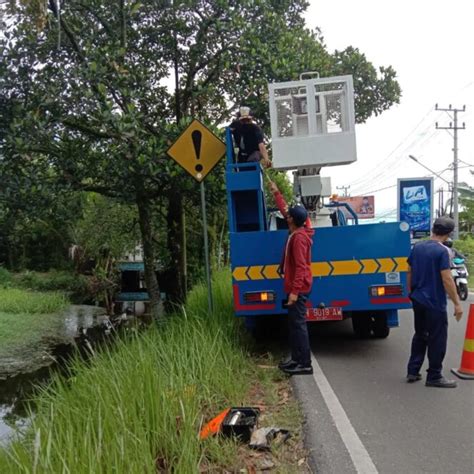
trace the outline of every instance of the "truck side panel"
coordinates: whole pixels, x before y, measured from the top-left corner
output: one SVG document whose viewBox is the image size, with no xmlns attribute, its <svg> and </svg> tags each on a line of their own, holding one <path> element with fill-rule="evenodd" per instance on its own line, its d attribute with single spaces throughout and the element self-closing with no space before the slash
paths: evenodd
<svg viewBox="0 0 474 474">
<path fill-rule="evenodd" d="M 411 307 L 406 290 L 407 257 L 410 250 L 409 232 L 402 230 L 399 223 L 389 223 L 339 227 L 317 228 L 313 239 L 312 263 L 313 287 L 308 307 L 342 307 L 344 311 L 358 311 L 400 309 Z M 235 311 L 237 316 L 245 316 L 287 313 L 283 303 L 287 297 L 283 291 L 283 281 L 278 271 L 288 231 L 258 231 L 256 232 L 231 232 L 230 237 L 231 259 Z M 370 286 L 387 284 L 402 285 L 404 291 L 399 295 L 370 296 Z M 248 293 L 262 291 L 274 292 L 275 301 L 249 301 Z"/>
</svg>

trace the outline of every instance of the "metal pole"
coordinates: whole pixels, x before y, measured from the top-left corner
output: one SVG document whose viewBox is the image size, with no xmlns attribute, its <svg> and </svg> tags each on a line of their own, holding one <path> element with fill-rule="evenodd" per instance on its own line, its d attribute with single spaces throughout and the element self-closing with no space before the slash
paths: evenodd
<svg viewBox="0 0 474 474">
<path fill-rule="evenodd" d="M 186 213 L 183 205 L 182 212 L 182 217 L 181 219 L 183 232 L 182 239 L 182 278 L 183 292 L 184 300 L 187 296 L 187 245 L 186 230 L 185 232 L 186 226 Z"/>
<path fill-rule="evenodd" d="M 453 184 L 452 189 L 451 207 L 453 207 L 453 218 L 455 222 L 455 229 L 453 233 L 454 240 L 459 238 L 459 214 L 458 191 L 458 137 L 457 132 L 466 128 L 464 122 L 460 128 L 458 125 L 458 112 L 465 112 L 466 108 L 464 104 L 462 110 L 455 107 L 453 108 L 450 103 L 449 108 L 440 108 L 436 103 L 435 110 L 447 112 L 448 114 L 453 113 L 453 123 L 450 122 L 448 127 L 440 127 L 436 122 L 436 129 L 453 130 L 454 145 L 453 148 L 454 159 L 453 164 Z"/>
<path fill-rule="evenodd" d="M 200 184 L 203 222 L 204 243 L 205 257 L 206 273 L 208 292 L 208 300 L 209 312 L 212 313 L 213 311 L 213 305 L 210 272 L 209 250 L 208 245 L 207 222 L 206 216 L 205 193 L 204 183 L 202 180 Z"/>
<path fill-rule="evenodd" d="M 453 169 L 453 195 L 454 205 L 453 216 L 455 223 L 455 227 L 453 235 L 454 240 L 459 239 L 459 220 L 458 197 L 458 141 L 457 130 L 458 132 L 457 121 L 457 116 L 458 110 L 454 108 L 454 143 L 453 152 L 454 156 Z"/>
</svg>

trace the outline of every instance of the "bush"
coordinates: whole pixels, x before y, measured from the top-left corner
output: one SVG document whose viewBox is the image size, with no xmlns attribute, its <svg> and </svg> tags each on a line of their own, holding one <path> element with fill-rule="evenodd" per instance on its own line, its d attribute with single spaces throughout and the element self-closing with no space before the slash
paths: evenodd
<svg viewBox="0 0 474 474">
<path fill-rule="evenodd" d="M 469 284 L 470 288 L 474 288 L 474 238 L 468 236 L 468 237 L 462 240 L 458 240 L 454 242 L 454 247 L 461 253 L 466 257 L 466 264 L 469 274 Z"/>
<path fill-rule="evenodd" d="M 88 281 L 85 276 L 62 271 L 53 271 L 48 273 L 28 272 L 18 274 L 15 279 L 18 287 L 36 291 L 62 291 L 67 293 L 72 299 L 77 300 L 89 294 L 88 285 Z"/>
<path fill-rule="evenodd" d="M 0 267 L 0 287 L 8 287 L 11 285 L 12 277 L 9 271 L 3 267 L 1 265 Z"/>
<path fill-rule="evenodd" d="M 474 238 L 470 237 L 466 237 L 468 238 L 462 240 L 458 240 L 454 242 L 454 247 L 468 259 L 470 264 L 474 264 Z"/>
</svg>

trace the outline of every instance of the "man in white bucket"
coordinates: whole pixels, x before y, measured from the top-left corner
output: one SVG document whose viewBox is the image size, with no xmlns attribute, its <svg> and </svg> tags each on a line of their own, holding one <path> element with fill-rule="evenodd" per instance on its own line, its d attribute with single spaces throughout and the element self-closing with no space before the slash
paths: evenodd
<svg viewBox="0 0 474 474">
<path fill-rule="evenodd" d="M 241 106 L 236 120 L 231 123 L 230 127 L 235 143 L 239 149 L 237 160 L 238 163 L 262 162 L 263 166 L 270 167 L 272 162 L 269 159 L 267 150 L 264 143 L 264 137 L 262 129 L 253 121 L 253 117 L 250 108 L 246 106 Z"/>
</svg>

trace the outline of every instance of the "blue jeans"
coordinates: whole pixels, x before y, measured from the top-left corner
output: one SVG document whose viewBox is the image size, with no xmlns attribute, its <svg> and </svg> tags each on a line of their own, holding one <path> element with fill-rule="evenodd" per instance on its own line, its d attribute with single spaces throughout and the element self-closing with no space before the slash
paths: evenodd
<svg viewBox="0 0 474 474">
<path fill-rule="evenodd" d="M 311 355 L 306 318 L 306 302 L 309 295 L 299 294 L 296 302 L 288 307 L 288 314 L 289 336 L 291 352 L 291 359 L 301 365 L 307 367 L 311 366 Z"/>
<path fill-rule="evenodd" d="M 409 360 L 407 373 L 414 375 L 418 374 L 424 361 L 425 355 L 427 351 L 429 365 L 427 377 L 428 382 L 442 378 L 442 363 L 445 356 L 447 345 L 447 331 L 448 325 L 447 312 L 431 309 L 413 300 L 415 334 L 413 337 L 411 348 L 411 355 Z"/>
</svg>

